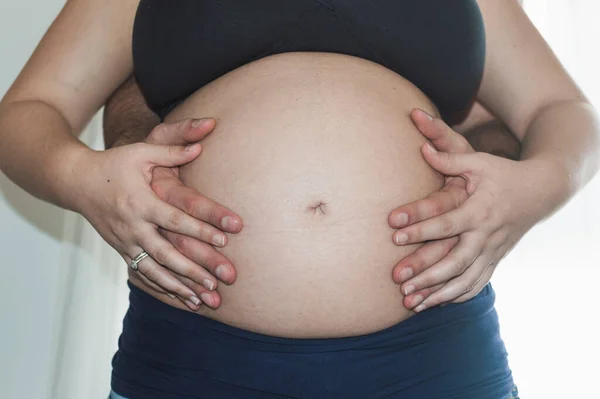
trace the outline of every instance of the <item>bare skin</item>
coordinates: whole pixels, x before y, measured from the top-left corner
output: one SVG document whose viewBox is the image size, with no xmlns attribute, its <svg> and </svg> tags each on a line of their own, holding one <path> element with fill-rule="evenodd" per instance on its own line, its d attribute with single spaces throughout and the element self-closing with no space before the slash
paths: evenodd
<svg viewBox="0 0 600 399">
<path fill-rule="evenodd" d="M 208 279 L 211 292 L 218 282 L 206 269 L 200 269 L 159 234 L 158 227 L 205 241 L 215 230 L 208 230 L 201 222 L 158 198 L 150 187 L 156 167 L 177 167 L 198 158 L 201 146 L 171 147 L 139 143 L 99 152 L 89 149 L 74 137 L 115 90 L 132 72 L 131 29 L 137 1 L 70 0 L 66 5 L 0 104 L 0 166 L 6 175 L 33 195 L 84 215 L 100 233 L 128 262 L 144 248 L 152 255 L 140 263 L 140 274 L 183 301 L 200 304 L 197 293 L 174 278 L 173 274 L 185 276 L 202 285 Z M 391 212 L 389 222 L 394 230 L 391 241 L 400 247 L 460 235 L 460 244 L 436 265 L 404 282 L 402 288 L 405 293 L 411 285 L 416 290 L 447 284 L 423 302 L 427 307 L 443 301 L 463 300 L 473 295 L 490 276 L 496 264 L 531 226 L 550 215 L 587 183 L 598 169 L 599 120 L 595 110 L 568 76 L 515 1 L 479 0 L 487 35 L 486 65 L 478 99 L 509 128 L 522 143 L 522 158 L 517 162 L 481 153 L 450 154 L 422 149 L 422 161 L 446 176 L 459 176 L 465 180 L 468 197 L 459 207 L 444 209 L 444 214 L 422 220 L 410 211 L 414 203 L 403 205 Z M 409 213 L 409 226 L 395 220 L 403 213 Z"/>
<path fill-rule="evenodd" d="M 133 75 L 111 96 L 104 109 L 104 137 L 107 148 L 139 142 L 157 136 L 155 129 L 159 125 L 158 131 L 162 132 L 161 139 L 152 141 L 157 144 L 174 144 L 191 143 L 190 139 L 195 138 L 199 140 L 205 136 L 194 135 L 192 129 L 188 132 L 180 130 L 181 124 L 160 124 L 160 118 L 148 108 Z M 508 129 L 488 112 L 481 104 L 477 103 L 471 109 L 464 121 L 453 127 L 464 135 L 476 150 L 518 160 L 521 144 Z M 189 187 L 185 186 L 171 168 L 156 168 L 154 174 L 153 187 L 160 198 L 172 205 L 185 209 L 181 204 L 198 204 L 194 209 L 204 209 L 204 214 L 191 215 L 210 224 L 205 215 L 221 215 L 226 209 Z M 204 242 L 191 237 L 160 229 L 161 233 L 184 255 L 202 267 L 206 266 L 219 280 L 230 285 L 235 281 L 236 273 L 234 264 L 214 247 L 214 242 Z M 206 290 L 199 286 L 202 302 L 213 308 L 217 308 L 222 303 L 218 292 Z M 412 254 L 406 261 L 411 264 L 420 265 L 425 269 L 431 253 L 420 250 Z M 324 215 L 326 204 L 320 202 L 307 207 L 315 214 Z M 443 254 L 449 252 L 457 240 L 448 240 L 439 246 Z M 148 288 L 166 294 L 159 286 L 151 287 L 146 280 L 141 280 Z M 136 272 L 128 268 L 129 279 L 140 280 Z M 192 285 L 191 280 L 174 275 L 188 286 Z M 411 301 L 405 301 L 405 307 L 411 308 Z M 238 233 L 239 230 L 223 230 L 229 233 Z M 181 137 L 189 138 L 182 142 Z M 433 248 L 434 253 L 441 252 Z M 225 243 L 227 235 L 223 234 Z M 217 267 L 221 267 L 217 273 Z"/>
</svg>

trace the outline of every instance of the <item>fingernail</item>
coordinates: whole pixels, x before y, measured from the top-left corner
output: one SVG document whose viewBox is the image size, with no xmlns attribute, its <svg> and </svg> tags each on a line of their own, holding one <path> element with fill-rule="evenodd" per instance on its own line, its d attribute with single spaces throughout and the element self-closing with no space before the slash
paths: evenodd
<svg viewBox="0 0 600 399">
<path fill-rule="evenodd" d="M 216 245 L 220 246 L 224 246 L 225 244 L 225 237 L 219 234 L 217 234 L 212 237 L 212 242 Z"/>
<path fill-rule="evenodd" d="M 227 266 L 225 265 L 220 265 L 216 268 L 215 273 L 219 279 L 224 280 L 227 276 L 228 275 L 227 270 Z"/>
<path fill-rule="evenodd" d="M 239 222 L 238 220 L 234 218 L 229 216 L 226 216 L 222 218 L 221 222 L 221 226 L 225 229 L 229 230 L 230 231 L 235 231 L 237 230 L 239 226 Z"/>
<path fill-rule="evenodd" d="M 395 243 L 397 244 L 401 244 L 407 241 L 408 241 L 408 236 L 406 233 L 400 232 L 402 233 L 396 233 L 395 238 Z"/>
<path fill-rule="evenodd" d="M 213 304 L 212 296 L 209 294 L 207 293 L 204 293 L 200 294 L 201 299 L 202 297 L 203 302 L 209 305 L 210 306 L 214 305 Z"/>
<path fill-rule="evenodd" d="M 185 147 L 185 151 L 190 152 L 195 150 L 199 145 L 199 144 L 195 143 L 197 144 L 192 144 L 188 145 Z"/>
<path fill-rule="evenodd" d="M 199 306 L 201 302 L 200 299 L 195 296 L 193 296 L 189 298 L 190 301 L 197 306 Z"/>
<path fill-rule="evenodd" d="M 426 142 L 426 145 L 429 151 L 433 153 L 437 153 L 437 151 L 434 146 L 433 146 L 428 142 Z"/>
<path fill-rule="evenodd" d="M 173 299 L 176 299 L 176 296 L 170 293 L 167 293 L 168 296 Z"/>
<path fill-rule="evenodd" d="M 411 278 L 413 276 L 413 272 L 411 268 L 406 268 L 402 269 L 399 276 L 402 283 L 403 282 L 404 282 Z"/>
<path fill-rule="evenodd" d="M 423 300 L 424 299 L 422 295 L 416 295 L 413 299 L 412 303 L 411 303 L 413 307 L 420 304 Z"/>
<path fill-rule="evenodd" d="M 205 124 L 208 121 L 205 119 L 195 119 L 192 123 L 192 127 L 199 127 Z"/>
<path fill-rule="evenodd" d="M 393 222 L 396 227 L 401 227 L 407 224 L 408 222 L 408 214 L 403 212 L 403 213 L 396 214 L 393 219 Z"/>
<path fill-rule="evenodd" d="M 422 311 L 426 309 L 426 306 L 423 304 L 422 304 L 418 306 L 414 309 L 415 313 L 416 311 L 417 313 Z"/>
<path fill-rule="evenodd" d="M 405 296 L 409 295 L 415 291 L 415 287 L 412 285 L 410 285 L 405 288 Z"/>
<path fill-rule="evenodd" d="M 203 286 L 209 290 L 214 290 L 215 286 L 215 284 L 209 279 L 204 279 L 203 282 Z"/>
<path fill-rule="evenodd" d="M 433 119 L 433 118 L 429 113 L 424 110 L 421 110 L 427 117 L 431 122 Z"/>
</svg>

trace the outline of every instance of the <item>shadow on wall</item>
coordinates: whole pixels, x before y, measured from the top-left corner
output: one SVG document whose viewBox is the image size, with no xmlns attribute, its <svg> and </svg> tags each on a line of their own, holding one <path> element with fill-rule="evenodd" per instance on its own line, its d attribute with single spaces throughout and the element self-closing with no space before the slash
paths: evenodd
<svg viewBox="0 0 600 399">
<path fill-rule="evenodd" d="M 0 196 L 3 196 L 12 209 L 22 218 L 45 233 L 49 235 L 58 241 L 64 240 L 64 213 L 67 212 L 55 206 L 37 199 L 17 186 L 2 173 L 0 173 Z"/>
<path fill-rule="evenodd" d="M 95 252 L 83 243 L 83 224 L 87 224 L 92 233 L 91 237 L 100 237 L 93 227 L 82 217 L 73 213 L 71 217 L 67 217 L 71 212 L 45 202 L 34 197 L 15 184 L 5 175 L 0 170 L 0 197 L 4 197 L 7 203 L 17 215 L 27 222 L 55 240 L 64 244 L 70 244 L 89 253 Z M 100 111 L 78 138 L 93 149 L 100 150 L 104 148 L 103 137 L 101 133 L 101 120 L 102 114 Z M 95 243 L 99 240 L 91 240 Z"/>
</svg>

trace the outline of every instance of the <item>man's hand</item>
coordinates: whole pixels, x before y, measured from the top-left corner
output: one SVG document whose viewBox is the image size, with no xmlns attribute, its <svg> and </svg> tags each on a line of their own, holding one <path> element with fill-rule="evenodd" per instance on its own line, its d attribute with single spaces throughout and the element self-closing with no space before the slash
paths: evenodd
<svg viewBox="0 0 600 399">
<path fill-rule="evenodd" d="M 210 307 L 217 308 L 220 304 L 220 297 L 215 290 L 218 279 L 227 284 L 232 284 L 236 277 L 236 272 L 231 262 L 214 248 L 226 245 L 228 237 L 223 232 L 236 233 L 242 229 L 242 222 L 239 216 L 183 184 L 179 179 L 179 168 L 153 167 L 151 174 L 151 188 L 160 199 L 192 216 L 200 222 L 199 239 L 160 228 L 158 232 L 174 246 L 173 250 L 178 251 L 190 260 L 199 270 L 187 270 L 187 276 L 194 276 L 193 280 L 184 276 L 165 269 L 156 273 L 169 273 L 166 277 L 174 276 L 178 283 L 183 284 L 194 291 Z M 160 118 L 147 106 L 135 77 L 131 76 L 110 98 L 104 109 L 104 137 L 107 148 L 142 142 L 160 145 L 167 145 L 177 143 L 184 145 L 198 142 L 207 136 L 215 128 L 215 120 L 211 118 L 188 120 L 170 124 L 159 124 Z M 156 291 L 174 297 L 173 292 L 169 292 L 130 269 L 128 278 L 137 280 Z M 191 309 L 197 311 L 198 307 L 188 301 L 184 302 Z M 165 253 L 165 257 L 174 258 Z"/>
<path fill-rule="evenodd" d="M 418 200 L 395 209 L 390 213 L 388 221 L 391 227 L 398 229 L 441 215 L 458 207 L 465 202 L 468 196 L 465 180 L 458 176 L 445 176 L 445 183 L 442 189 L 431 194 L 424 199 Z M 394 281 L 398 284 L 402 284 L 425 271 L 446 257 L 460 241 L 458 235 L 447 238 L 426 242 L 414 252 L 403 259 L 394 267 L 392 275 Z M 452 131 L 438 118 L 431 120 L 431 116 L 420 110 L 416 109 L 410 114 L 417 127 L 432 143 L 435 147 L 448 152 L 465 153 L 475 153 L 474 149 L 464 137 Z M 404 306 L 409 309 L 413 309 L 432 293 L 443 287 L 443 283 L 434 286 L 412 291 L 401 291 L 405 294 Z M 399 232 L 395 232 L 394 239 L 396 243 Z"/>
<path fill-rule="evenodd" d="M 205 279 L 202 285 L 197 282 L 183 276 L 173 275 L 179 280 L 199 295 L 203 303 L 213 308 L 217 308 L 220 304 L 220 297 L 215 290 L 216 284 L 214 277 L 227 284 L 234 283 L 236 276 L 236 272 L 231 262 L 214 248 L 226 246 L 228 236 L 223 232 L 238 233 L 242 227 L 242 221 L 238 215 L 197 192 L 193 189 L 184 185 L 179 178 L 179 168 L 154 167 L 152 174 L 151 187 L 160 199 L 182 210 L 202 222 L 201 239 L 197 239 L 160 228 L 159 232 L 178 250 L 189 259 L 212 274 Z M 169 124 L 164 123 L 155 127 L 145 140 L 145 143 L 163 145 L 186 145 L 200 141 L 208 135 L 215 127 L 215 121 L 212 117 L 194 120 L 189 119 Z M 137 278 L 136 273 L 130 270 L 130 278 Z"/>
<path fill-rule="evenodd" d="M 404 205 L 391 212 L 389 219 L 390 226 L 397 229 L 392 240 L 398 245 L 406 245 L 423 242 L 423 246 L 399 262 L 393 270 L 393 279 L 401 286 L 405 306 L 418 312 L 436 305 L 451 302 L 462 302 L 475 296 L 489 281 L 498 263 L 541 217 L 534 212 L 537 193 L 528 182 L 549 178 L 540 172 L 546 165 L 540 166 L 533 162 L 519 162 L 481 152 L 476 152 L 466 139 L 448 126 L 440 119 L 431 117 L 419 110 L 413 110 L 412 117 L 417 127 L 431 142 L 422 147 L 423 155 L 428 164 L 445 176 L 445 186 L 424 199 Z"/>
</svg>

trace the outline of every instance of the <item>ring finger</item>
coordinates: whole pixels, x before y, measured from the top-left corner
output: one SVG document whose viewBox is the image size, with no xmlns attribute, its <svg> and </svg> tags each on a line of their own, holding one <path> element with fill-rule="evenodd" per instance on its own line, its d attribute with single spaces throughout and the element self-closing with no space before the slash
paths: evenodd
<svg viewBox="0 0 600 399">
<path fill-rule="evenodd" d="M 433 293 L 437 291 L 443 287 L 444 283 L 435 286 L 426 288 L 416 292 L 413 294 L 404 297 L 403 301 L 404 305 L 407 309 L 413 309 L 419 305 Z"/>
<path fill-rule="evenodd" d="M 137 264 L 137 272 L 150 282 L 168 293 L 176 295 L 193 310 L 198 310 L 201 301 L 191 289 L 178 280 L 165 268 L 159 265 L 151 256 L 147 256 Z M 137 254 L 127 260 L 131 268 L 131 259 L 145 251 L 139 247 L 135 247 L 128 253 Z"/>
<path fill-rule="evenodd" d="M 458 235 L 447 239 L 430 241 L 426 243 L 415 251 L 403 259 L 394 267 L 393 278 L 396 283 L 401 284 L 414 276 L 418 275 L 445 257 L 459 241 Z"/>
<path fill-rule="evenodd" d="M 408 294 L 429 287 L 446 282 L 455 277 L 463 273 L 475 260 L 479 255 L 483 247 L 483 241 L 475 234 L 464 233 L 460 237 L 459 243 L 441 260 L 420 274 L 402 284 L 403 293 Z"/>
<path fill-rule="evenodd" d="M 489 265 L 493 264 L 488 256 L 480 256 L 474 263 L 464 274 L 448 282 L 443 288 L 432 294 L 416 308 L 422 307 L 418 311 L 443 303 L 453 301 L 466 295 L 476 296 L 475 290 L 488 274 L 491 278 L 490 269 L 493 271 L 494 268 Z"/>
<path fill-rule="evenodd" d="M 189 278 L 202 285 L 209 290 L 214 290 L 217 286 L 217 280 L 209 271 L 193 262 L 180 252 L 158 232 L 156 228 L 148 227 L 140 237 L 140 244 L 158 264 L 162 265 L 171 271 L 181 276 Z"/>
<path fill-rule="evenodd" d="M 179 280 L 189 288 L 200 295 L 200 298 L 204 304 L 216 310 L 220 305 L 221 300 L 219 294 L 215 291 L 209 291 L 204 287 L 198 284 L 192 280 L 184 277 L 178 276 L 177 279 Z"/>
<path fill-rule="evenodd" d="M 226 244 L 227 238 L 223 232 L 212 225 L 203 221 L 197 219 L 178 209 L 159 200 L 155 205 L 148 221 L 152 222 L 158 226 L 171 231 L 193 237 L 205 242 L 221 247 Z"/>
</svg>

